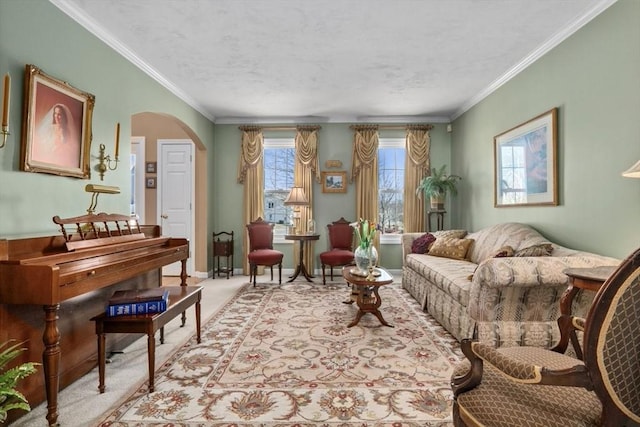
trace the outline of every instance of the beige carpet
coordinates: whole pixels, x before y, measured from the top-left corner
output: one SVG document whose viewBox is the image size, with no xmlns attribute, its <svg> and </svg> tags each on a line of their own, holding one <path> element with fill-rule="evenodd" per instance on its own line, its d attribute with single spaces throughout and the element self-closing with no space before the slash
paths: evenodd
<svg viewBox="0 0 640 427">
<path fill-rule="evenodd" d="M 202 343 L 198 346 L 193 337 L 160 367 L 156 374 L 156 392 L 149 394 L 144 383 L 104 418 L 103 426 L 250 426 L 451 426 L 451 395 L 449 380 L 453 365 L 461 358 L 456 341 L 419 308 L 417 303 L 397 284 L 381 288 L 383 317 L 396 328 L 383 327 L 374 316 L 368 314 L 353 328 L 345 327 L 356 315 L 357 306 L 342 303 L 350 293 L 345 284 L 322 285 L 296 282 L 280 286 L 263 284 L 256 288 L 247 286 L 220 310 L 203 326 Z"/>
</svg>

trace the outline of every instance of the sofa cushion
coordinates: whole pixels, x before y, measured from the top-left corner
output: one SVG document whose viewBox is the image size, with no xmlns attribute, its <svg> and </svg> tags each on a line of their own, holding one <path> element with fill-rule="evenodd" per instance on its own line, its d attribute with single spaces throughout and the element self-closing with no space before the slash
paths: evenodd
<svg viewBox="0 0 640 427">
<path fill-rule="evenodd" d="M 438 237 L 428 250 L 430 255 L 462 260 L 465 259 L 468 249 L 473 241 L 470 239 L 466 239 L 447 237 Z"/>
<path fill-rule="evenodd" d="M 522 249 L 515 252 L 514 256 L 518 257 L 537 256 L 551 256 L 553 249 L 553 245 L 549 243 L 545 243 L 541 244 L 535 245 Z"/>
<path fill-rule="evenodd" d="M 457 260 L 429 255 L 409 254 L 406 259 L 407 267 L 415 271 L 425 279 L 425 286 L 435 286 L 465 307 L 469 304 L 469 295 L 471 284 L 467 277 L 475 272 L 476 265 L 466 260 Z"/>
<path fill-rule="evenodd" d="M 424 254 L 428 252 L 430 246 L 436 239 L 436 237 L 430 233 L 425 233 L 425 234 L 414 240 L 411 246 L 411 252 L 413 253 Z"/>
</svg>

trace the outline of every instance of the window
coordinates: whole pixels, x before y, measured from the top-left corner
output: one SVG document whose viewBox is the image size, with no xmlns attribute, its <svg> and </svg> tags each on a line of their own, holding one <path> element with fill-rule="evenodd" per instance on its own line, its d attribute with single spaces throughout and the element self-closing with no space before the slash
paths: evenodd
<svg viewBox="0 0 640 427">
<path fill-rule="evenodd" d="M 378 153 L 378 220 L 381 236 L 381 243 L 400 243 L 400 236 L 404 230 L 403 217 L 403 211 L 404 203 L 403 199 L 405 163 L 405 138 L 380 138 Z"/>
<path fill-rule="evenodd" d="M 294 183 L 295 146 L 293 138 L 264 138 L 264 209 L 265 221 L 269 222 L 274 224 L 274 240 L 285 235 L 287 226 L 291 224 L 292 218 L 292 208 L 284 205 L 283 203 Z"/>
</svg>

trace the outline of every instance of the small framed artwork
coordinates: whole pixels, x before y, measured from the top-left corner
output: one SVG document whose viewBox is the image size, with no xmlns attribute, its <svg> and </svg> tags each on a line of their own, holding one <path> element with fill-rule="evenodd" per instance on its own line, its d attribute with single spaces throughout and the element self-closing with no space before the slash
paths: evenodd
<svg viewBox="0 0 640 427">
<path fill-rule="evenodd" d="M 346 193 L 347 186 L 347 182 L 346 171 L 324 171 L 321 173 L 322 177 L 322 193 Z"/>
<path fill-rule="evenodd" d="M 146 173 L 156 173 L 157 171 L 157 162 L 146 162 Z"/>
<path fill-rule="evenodd" d="M 50 76 L 34 65 L 27 64 L 25 68 L 25 93 L 22 132 L 20 167 L 22 171 L 46 173 L 57 175 L 88 179 L 90 175 L 90 150 L 92 135 L 92 117 L 95 101 L 95 96 L 75 88 L 63 81 Z"/>
<path fill-rule="evenodd" d="M 547 205 L 558 206 L 557 159 L 557 107 L 494 137 L 494 207 Z"/>
<path fill-rule="evenodd" d="M 156 188 L 156 178 L 154 177 L 147 177 L 146 180 L 146 188 Z"/>
</svg>

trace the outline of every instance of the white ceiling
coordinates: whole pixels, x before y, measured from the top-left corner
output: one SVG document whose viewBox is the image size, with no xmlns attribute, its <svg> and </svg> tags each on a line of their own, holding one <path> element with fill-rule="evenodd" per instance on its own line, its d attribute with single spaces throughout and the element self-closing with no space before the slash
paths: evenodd
<svg viewBox="0 0 640 427">
<path fill-rule="evenodd" d="M 447 122 L 457 117 L 612 4 L 616 0 L 108 0 L 49 0 L 55 5 L 164 85 L 190 105 L 217 123 L 319 122 Z"/>
</svg>

